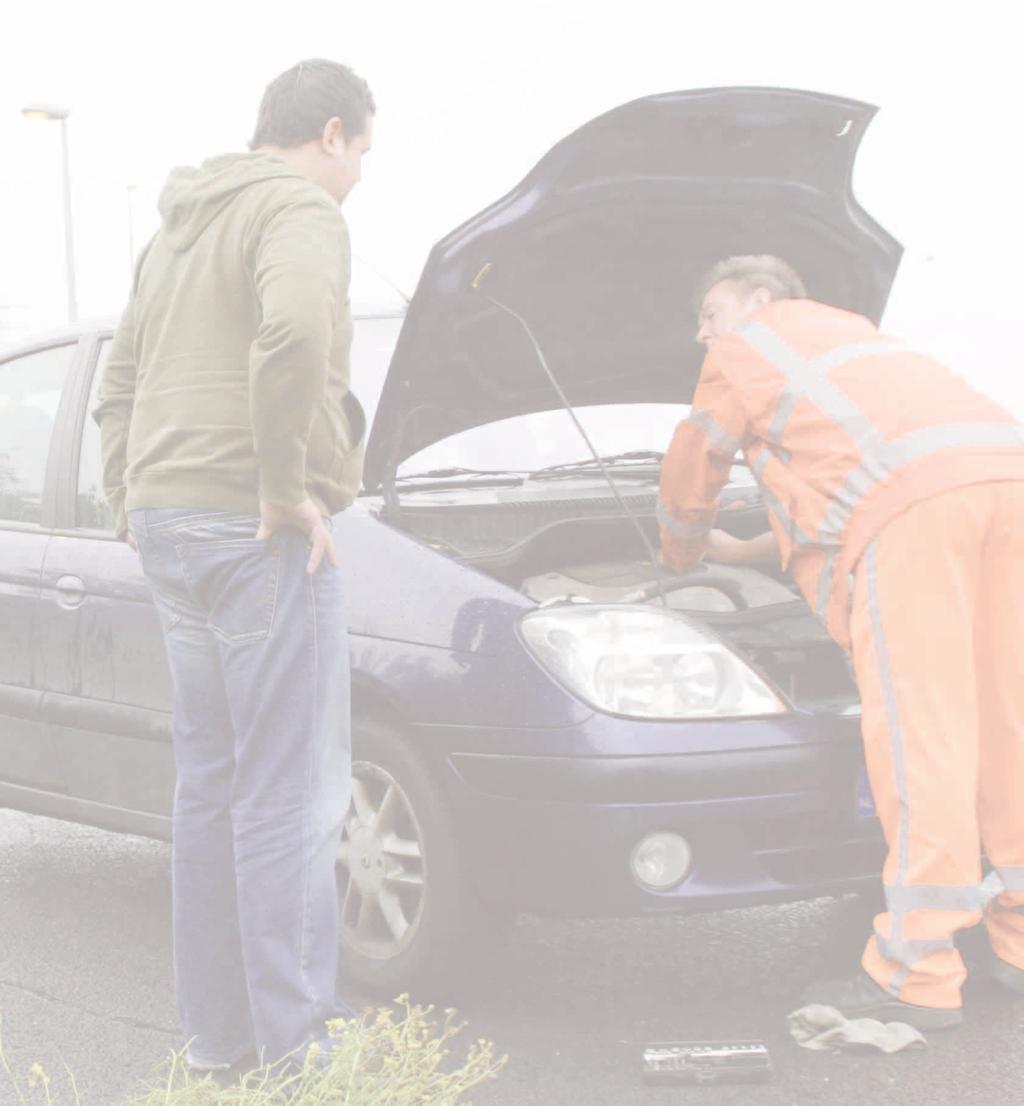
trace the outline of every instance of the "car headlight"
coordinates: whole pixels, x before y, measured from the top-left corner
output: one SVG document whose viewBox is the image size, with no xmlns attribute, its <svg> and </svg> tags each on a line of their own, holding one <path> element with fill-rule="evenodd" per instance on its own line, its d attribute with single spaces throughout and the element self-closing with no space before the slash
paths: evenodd
<svg viewBox="0 0 1024 1106">
<path fill-rule="evenodd" d="M 579 606 L 529 612 L 521 621 L 521 633 L 530 651 L 559 682 L 592 706 L 606 712 L 633 717 L 665 719 L 738 718 L 786 713 L 788 708 L 757 673 L 713 635 L 676 612 L 627 607 Z"/>
</svg>

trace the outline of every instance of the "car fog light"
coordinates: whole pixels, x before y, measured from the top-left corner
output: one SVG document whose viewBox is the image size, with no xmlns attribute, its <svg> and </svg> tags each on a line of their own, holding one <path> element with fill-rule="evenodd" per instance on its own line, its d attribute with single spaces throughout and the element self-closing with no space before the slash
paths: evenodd
<svg viewBox="0 0 1024 1106">
<path fill-rule="evenodd" d="M 642 886 L 658 890 L 665 890 L 681 882 L 689 872 L 692 860 L 692 851 L 686 840 L 678 834 L 667 832 L 659 832 L 647 836 L 640 841 L 633 850 L 630 863 L 634 877 Z"/>
</svg>

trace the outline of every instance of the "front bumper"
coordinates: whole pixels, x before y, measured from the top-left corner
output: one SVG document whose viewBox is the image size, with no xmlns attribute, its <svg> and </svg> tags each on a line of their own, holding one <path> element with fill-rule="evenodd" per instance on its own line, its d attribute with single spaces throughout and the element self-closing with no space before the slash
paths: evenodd
<svg viewBox="0 0 1024 1106">
<path fill-rule="evenodd" d="M 834 720 L 838 733 L 825 741 L 738 750 L 655 755 L 589 756 L 532 756 L 474 751 L 448 754 L 445 776 L 458 823 L 459 844 L 475 882 L 484 898 L 533 912 L 579 916 L 622 915 L 708 909 L 815 897 L 878 885 L 885 848 L 877 818 L 858 816 L 858 779 L 863 762 L 856 720 Z M 693 851 L 693 867 L 682 883 L 665 892 L 641 887 L 630 869 L 630 854 L 644 835 L 667 830 L 685 836 Z"/>
</svg>

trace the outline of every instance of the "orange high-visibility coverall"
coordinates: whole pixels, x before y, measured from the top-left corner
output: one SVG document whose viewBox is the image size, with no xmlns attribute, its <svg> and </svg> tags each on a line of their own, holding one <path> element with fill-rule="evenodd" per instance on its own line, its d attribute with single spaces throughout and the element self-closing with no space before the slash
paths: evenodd
<svg viewBox="0 0 1024 1106">
<path fill-rule="evenodd" d="M 838 642 L 851 652 L 862 701 L 862 724 L 868 772 L 889 850 L 884 872 L 887 911 L 878 916 L 861 963 L 871 978 L 905 1001 L 935 1007 L 958 1007 L 965 970 L 952 935 L 982 918 L 981 851 L 997 870 L 1006 889 L 988 906 L 987 925 L 996 955 L 1024 970 L 1024 603 L 1024 429 L 1010 414 L 933 360 L 887 339 L 865 318 L 806 299 L 772 302 L 735 332 L 715 341 L 705 360 L 690 416 L 677 429 L 663 462 L 658 512 L 665 560 L 682 572 L 699 560 L 735 455 L 742 448 L 763 492 L 783 563 Z"/>
</svg>

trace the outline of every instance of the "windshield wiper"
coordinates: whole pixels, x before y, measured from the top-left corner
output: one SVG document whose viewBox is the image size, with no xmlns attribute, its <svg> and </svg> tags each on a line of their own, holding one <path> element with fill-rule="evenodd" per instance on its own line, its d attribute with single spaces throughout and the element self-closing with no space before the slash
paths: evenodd
<svg viewBox="0 0 1024 1106">
<path fill-rule="evenodd" d="M 530 473 L 526 470 L 499 469 L 495 470 L 464 467 L 449 467 L 427 470 L 419 473 L 403 474 L 396 476 L 396 482 L 400 482 L 416 480 L 445 480 L 458 477 L 471 477 L 498 478 L 504 481 L 513 480 L 520 483 Z"/>
<path fill-rule="evenodd" d="M 661 451 L 635 450 L 600 457 L 600 465 L 640 464 L 647 468 L 653 463 L 660 464 L 664 455 Z M 599 468 L 599 461 L 593 457 L 578 461 L 551 465 L 534 471 L 530 476 L 531 479 L 554 477 Z"/>
</svg>

